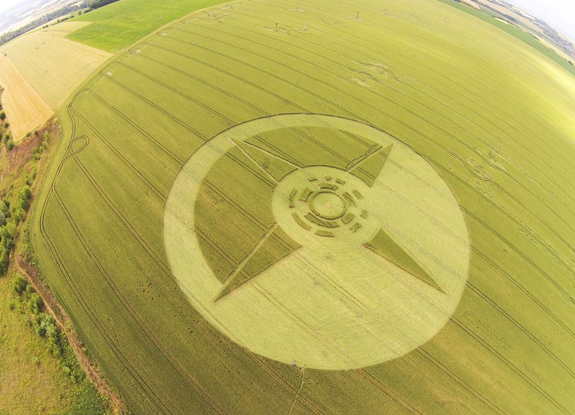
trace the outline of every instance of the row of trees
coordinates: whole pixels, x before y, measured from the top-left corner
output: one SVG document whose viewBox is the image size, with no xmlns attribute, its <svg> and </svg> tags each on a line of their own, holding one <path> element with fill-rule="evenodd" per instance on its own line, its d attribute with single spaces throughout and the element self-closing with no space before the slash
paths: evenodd
<svg viewBox="0 0 575 415">
<path fill-rule="evenodd" d="M 10 125 L 7 120 L 7 116 L 3 109 L 3 108 L 0 102 L 0 145 L 3 144 L 7 146 L 8 150 L 11 150 L 14 146 L 13 139 L 12 141 L 12 136 L 9 130 Z"/>
<path fill-rule="evenodd" d="M 21 304 L 28 308 L 31 315 L 31 322 L 34 330 L 37 335 L 46 339 L 48 351 L 59 360 L 62 369 L 74 383 L 77 383 L 85 378 L 85 375 L 76 359 L 74 354 L 67 341 L 51 315 L 46 312 L 43 300 L 21 275 L 17 273 L 12 284 L 14 292 L 18 297 Z M 10 308 L 14 309 L 15 305 L 13 302 Z"/>
<path fill-rule="evenodd" d="M 10 253 L 13 247 L 13 241 L 16 235 L 18 226 L 28 210 L 32 193 L 29 185 L 25 185 L 19 190 L 16 203 L 12 204 L 6 199 L 0 200 L 0 276 L 6 274 L 8 270 L 9 264 Z"/>
<path fill-rule="evenodd" d="M 89 1 L 84 1 L 85 6 L 83 7 L 88 7 L 93 10 L 104 6 L 115 2 L 120 0 L 87 0 Z"/>
<path fill-rule="evenodd" d="M 51 139 L 50 134 L 45 132 L 42 142 L 35 150 L 32 155 L 34 161 L 30 170 L 25 177 L 25 183 L 15 194 L 12 198 L 12 201 L 7 198 L 0 199 L 0 276 L 4 275 L 8 272 L 10 255 L 13 248 L 18 226 L 25 216 L 30 206 L 30 201 L 32 197 L 31 185 L 36 177 L 36 165 L 41 156 L 46 149 Z M 9 151 L 14 144 L 11 139 L 7 144 Z M 2 113 L 0 113 L 0 120 L 2 117 Z M 26 136 L 30 137 L 31 133 Z M 39 134 L 36 130 L 35 134 Z"/>
</svg>

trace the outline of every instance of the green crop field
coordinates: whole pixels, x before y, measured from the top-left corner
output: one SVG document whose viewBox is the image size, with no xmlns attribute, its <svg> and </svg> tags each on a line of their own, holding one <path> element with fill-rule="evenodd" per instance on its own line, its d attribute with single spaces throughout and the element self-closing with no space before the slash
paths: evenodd
<svg viewBox="0 0 575 415">
<path fill-rule="evenodd" d="M 433 0 L 308 1 L 254 0 L 224 4 L 183 17 L 126 49 L 85 83 L 59 112 L 65 135 L 33 214 L 32 240 L 46 279 L 71 316 L 83 341 L 133 414 L 321 414 L 575 414 L 575 181 L 575 76 L 517 38 L 455 8 Z M 72 35 L 110 51 L 122 49 L 146 31 L 99 39 L 93 23 Z M 113 23 L 112 7 L 122 7 L 151 24 L 158 12 L 134 9 L 136 2 L 125 0 L 102 10 Z"/>
<path fill-rule="evenodd" d="M 194 11 L 223 2 L 224 0 L 123 0 L 74 18 L 74 22 L 91 22 L 89 26 L 67 36 L 69 39 L 113 53 L 117 52 L 139 40 L 144 36 L 174 20 Z"/>
</svg>

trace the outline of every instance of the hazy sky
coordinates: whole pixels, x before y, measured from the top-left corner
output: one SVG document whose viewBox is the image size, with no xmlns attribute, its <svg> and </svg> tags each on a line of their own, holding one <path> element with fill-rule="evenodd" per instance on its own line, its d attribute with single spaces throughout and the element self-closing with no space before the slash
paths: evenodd
<svg viewBox="0 0 575 415">
<path fill-rule="evenodd" d="M 553 27 L 564 34 L 569 36 L 575 42 L 575 0 L 511 0 L 511 2 L 527 12 L 547 22 Z"/>
<path fill-rule="evenodd" d="M 4 12 L 4 11 L 9 9 L 13 6 L 17 4 L 22 2 L 22 0 L 1 0 L 0 3 L 0 13 Z"/>
</svg>

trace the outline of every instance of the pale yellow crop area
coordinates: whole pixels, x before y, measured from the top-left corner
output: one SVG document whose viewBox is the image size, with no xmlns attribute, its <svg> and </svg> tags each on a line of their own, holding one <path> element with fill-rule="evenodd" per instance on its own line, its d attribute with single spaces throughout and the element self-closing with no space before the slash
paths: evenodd
<svg viewBox="0 0 575 415">
<path fill-rule="evenodd" d="M 304 114 L 294 114 L 256 120 L 225 131 L 190 159 L 178 176 L 168 198 L 165 216 L 165 242 L 171 266 L 182 288 L 192 303 L 213 325 L 245 348 L 283 363 L 330 370 L 364 367 L 402 356 L 430 339 L 444 326 L 459 302 L 467 277 L 469 258 L 469 241 L 466 225 L 457 202 L 450 189 L 431 166 L 406 146 L 384 133 L 360 123 L 335 117 Z M 250 200 L 247 205 L 229 193 L 247 211 L 257 204 L 263 211 L 255 218 L 269 230 L 254 233 L 259 242 L 223 283 L 235 287 L 226 291 L 204 258 L 199 235 L 209 234 L 208 239 L 217 245 L 221 233 L 227 238 L 237 238 L 231 225 L 240 220 L 232 217 L 222 218 L 218 212 L 220 204 L 207 200 L 195 204 L 204 182 L 214 185 L 217 179 L 218 160 L 243 141 L 246 157 L 241 164 L 261 172 L 275 171 L 268 176 L 277 184 L 272 191 L 252 198 L 250 181 L 238 172 L 226 169 L 227 182 Z M 371 143 L 366 156 L 346 169 L 322 164 L 318 158 L 308 165 L 298 164 L 288 165 L 285 159 L 250 144 L 250 137 L 259 137 L 266 132 L 285 131 L 280 128 L 314 127 L 333 132 L 332 146 L 343 149 L 347 145 L 336 139 L 338 130 L 351 133 Z M 409 259 L 377 254 L 393 249 L 389 245 L 376 247 L 381 232 L 390 235 L 395 244 L 429 271 L 439 289 L 407 271 Z M 376 169 L 373 180 L 364 183 L 355 172 L 357 168 L 367 169 L 375 148 L 390 150 L 386 161 Z M 280 238 L 291 252 L 285 254 L 274 240 Z M 238 248 L 219 245 L 231 258 Z M 272 212 L 274 223 L 268 227 L 266 209 Z M 297 138 L 280 132 L 283 140 L 297 142 Z M 323 196 L 323 203 L 314 205 L 314 196 Z M 280 167 L 279 162 L 285 166 L 281 175 L 271 166 Z M 216 270 L 225 265 L 211 262 Z M 242 155 L 228 153 L 237 161 Z M 330 207 L 329 199 L 341 201 Z M 288 158 L 298 159 L 297 150 Z M 297 189 L 304 191 L 295 200 Z M 258 162 L 259 154 L 268 158 Z M 251 231 L 245 227 L 240 233 Z"/>
<path fill-rule="evenodd" d="M 43 123 L 53 114 L 53 110 L 51 109 L 6 56 L 0 55 L 0 84 L 4 89 L 2 96 L 2 104 L 10 122 L 13 136 L 16 141 L 29 132 Z"/>
<path fill-rule="evenodd" d="M 8 95 L 18 94 L 18 100 L 29 101 L 38 100 L 30 90 L 18 90 L 18 86 L 21 82 L 14 84 L 15 75 L 6 74 L 16 69 L 45 103 L 42 114 L 45 115 L 47 105 L 55 111 L 71 93 L 75 89 L 100 65 L 111 55 L 106 52 L 66 39 L 65 36 L 87 24 L 82 22 L 65 22 L 18 38 L 2 47 L 0 51 L 4 61 L 8 59 L 12 64 L 0 65 L 0 80 Z M 14 114 L 10 116 L 15 130 L 22 131 L 28 129 L 30 125 L 37 125 L 44 121 L 42 117 L 27 116 L 30 120 L 26 123 L 18 125 L 18 118 L 23 118 L 21 108 L 15 104 L 14 98 L 11 103 L 6 103 L 8 112 Z"/>
</svg>

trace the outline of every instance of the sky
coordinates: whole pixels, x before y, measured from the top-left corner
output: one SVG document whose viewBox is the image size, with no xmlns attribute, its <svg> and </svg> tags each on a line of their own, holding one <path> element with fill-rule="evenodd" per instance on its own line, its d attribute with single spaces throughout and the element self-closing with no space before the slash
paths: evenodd
<svg viewBox="0 0 575 415">
<path fill-rule="evenodd" d="M 12 6 L 17 5 L 17 4 L 22 2 L 22 0 L 4 0 L 0 1 L 0 13 L 1 13 L 11 8 Z"/>
<path fill-rule="evenodd" d="M 511 2 L 521 9 L 543 20 L 549 24 L 554 28 L 565 35 L 569 36 L 571 40 L 575 42 L 575 0 L 511 0 Z"/>
</svg>

